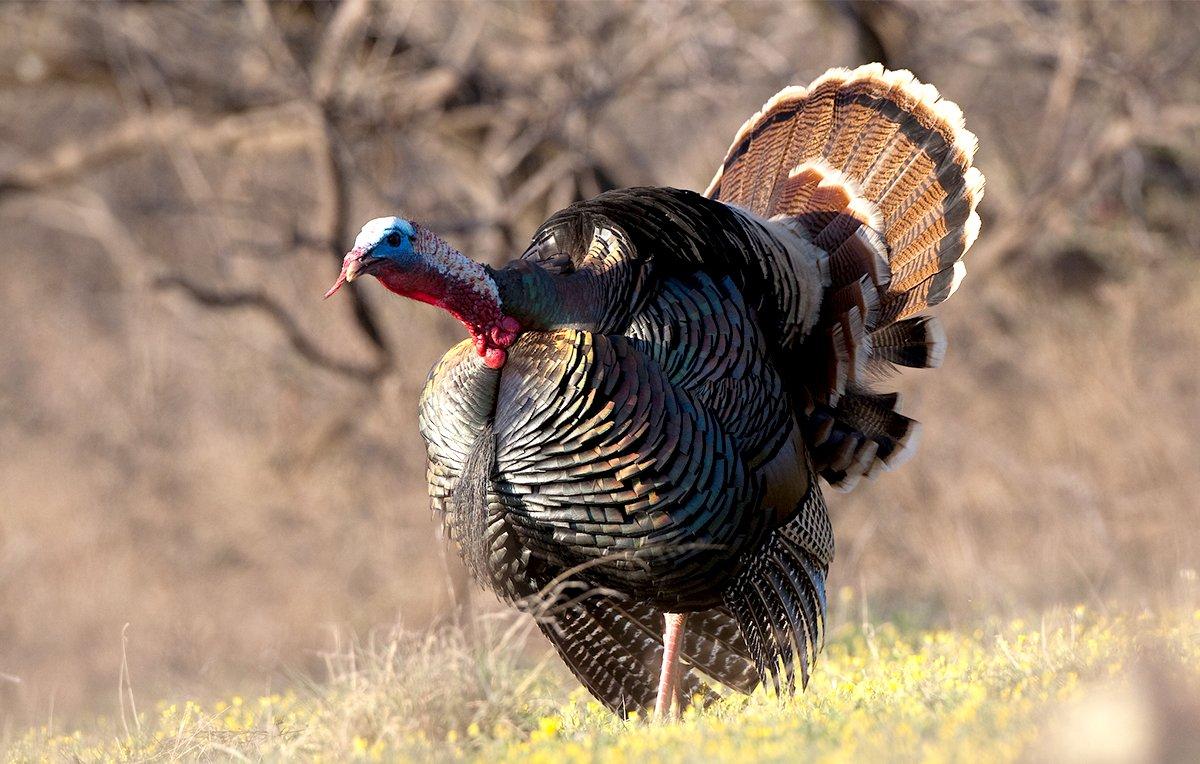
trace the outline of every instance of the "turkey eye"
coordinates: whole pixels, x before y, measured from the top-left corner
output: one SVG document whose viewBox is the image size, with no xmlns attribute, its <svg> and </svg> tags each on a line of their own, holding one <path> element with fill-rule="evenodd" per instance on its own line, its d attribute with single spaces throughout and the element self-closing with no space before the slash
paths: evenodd
<svg viewBox="0 0 1200 764">
<path fill-rule="evenodd" d="M 393 232 L 387 236 L 386 241 L 389 246 L 394 247 L 398 247 L 401 243 L 402 240 L 399 234 Z"/>
</svg>

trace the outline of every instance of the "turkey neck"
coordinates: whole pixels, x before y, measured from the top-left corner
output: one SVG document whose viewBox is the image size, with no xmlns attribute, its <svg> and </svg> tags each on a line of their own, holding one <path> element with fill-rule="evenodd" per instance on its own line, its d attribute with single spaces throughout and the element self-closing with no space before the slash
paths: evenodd
<svg viewBox="0 0 1200 764">
<path fill-rule="evenodd" d="M 470 335 L 479 354 L 490 368 L 500 369 L 507 360 L 507 349 L 515 340 L 521 328 L 518 323 L 504 314 L 498 288 L 488 269 L 470 259 L 424 228 L 416 227 L 414 247 L 420 258 L 414 266 L 402 268 L 384 264 L 375 275 L 388 290 L 406 297 L 435 306 L 447 311 L 462 323 Z"/>
</svg>

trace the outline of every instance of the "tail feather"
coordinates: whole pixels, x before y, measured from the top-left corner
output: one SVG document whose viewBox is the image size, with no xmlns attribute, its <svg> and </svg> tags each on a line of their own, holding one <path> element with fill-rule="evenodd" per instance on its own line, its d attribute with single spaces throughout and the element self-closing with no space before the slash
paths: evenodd
<svg viewBox="0 0 1200 764">
<path fill-rule="evenodd" d="M 791 87 L 780 92 L 740 129 L 706 193 L 712 197 L 800 231 L 829 255 L 829 280 L 819 318 L 796 366 L 805 371 L 808 422 L 809 444 L 822 475 L 833 484 L 846 488 L 880 464 L 887 467 L 903 454 L 916 424 L 888 409 L 888 431 L 856 430 L 854 420 L 864 415 L 861 397 L 847 392 L 868 392 L 863 370 L 886 371 L 895 366 L 937 367 L 945 353 L 944 337 L 933 320 L 913 317 L 951 296 L 966 272 L 961 258 L 977 237 L 980 223 L 976 208 L 983 194 L 984 176 L 972 164 L 977 138 L 966 129 L 961 109 L 907 71 L 888 71 L 876 63 L 854 70 L 832 69 L 807 88 Z M 900 439 L 891 432 L 904 426 Z"/>
<path fill-rule="evenodd" d="M 899 413 L 900 400 L 898 394 L 877 394 L 855 387 L 838 399 L 836 406 L 819 405 L 813 415 L 808 417 L 805 434 L 814 466 L 831 485 L 841 490 L 851 490 L 860 478 L 872 472 L 876 464 L 888 469 L 898 466 L 913 452 L 919 432 L 919 423 Z"/>
<path fill-rule="evenodd" d="M 767 217 L 839 207 L 814 198 L 815 189 L 797 184 L 792 172 L 820 166 L 851 182 L 847 187 L 877 210 L 879 219 L 870 223 L 884 238 L 893 275 L 902 267 L 915 282 L 894 284 L 886 296 L 894 318 L 904 318 L 899 309 L 919 310 L 935 303 L 903 300 L 901 296 L 915 284 L 953 265 L 972 243 L 979 226 L 976 207 L 983 194 L 983 175 L 971 165 L 977 140 L 965 127 L 961 109 L 906 71 L 888 71 L 874 63 L 854 70 L 832 69 L 807 88 L 789 87 L 768 101 L 762 110 L 743 125 L 707 191 L 708 195 Z M 945 297 L 936 291 L 927 291 L 928 298 Z"/>
<path fill-rule="evenodd" d="M 779 184 L 780 189 L 770 209 L 774 219 L 785 221 L 800 228 L 820 247 L 830 254 L 831 286 L 835 288 L 858 279 L 863 273 L 869 273 L 875 283 L 886 284 L 890 278 L 885 244 L 879 236 L 869 233 L 880 229 L 882 222 L 878 208 L 861 194 L 856 184 L 841 173 L 821 161 L 803 163 L 791 170 Z"/>
<path fill-rule="evenodd" d="M 897 322 L 881 328 L 872 333 L 872 358 L 882 362 L 914 368 L 937 368 L 944 358 L 946 347 L 946 337 L 939 321 L 931 316 L 921 316 Z"/>
</svg>

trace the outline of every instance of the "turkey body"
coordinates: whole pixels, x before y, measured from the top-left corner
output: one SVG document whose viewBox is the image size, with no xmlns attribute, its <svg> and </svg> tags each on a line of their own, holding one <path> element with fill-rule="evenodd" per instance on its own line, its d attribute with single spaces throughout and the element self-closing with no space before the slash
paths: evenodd
<svg viewBox="0 0 1200 764">
<path fill-rule="evenodd" d="M 872 373 L 887 365 L 931 366 L 941 359 L 942 341 L 932 320 L 912 314 L 947 297 L 975 231 L 982 178 L 971 168 L 960 114 L 909 76 L 867 67 L 830 73 L 809 88 L 785 90 L 743 127 L 706 195 L 670 188 L 627 188 L 572 205 L 545 222 L 520 260 L 491 272 L 505 313 L 523 328 L 500 369 L 485 364 L 470 340 L 451 349 L 434 368 L 420 399 L 420 427 L 427 446 L 431 500 L 473 575 L 503 598 L 529 610 L 577 677 L 607 706 L 622 713 L 654 704 L 664 613 L 693 613 L 682 645 L 684 698 L 702 690 L 697 673 L 746 692 L 765 679 L 790 691 L 797 666 L 803 683 L 822 642 L 826 577 L 835 550 L 820 480 L 843 489 L 906 452 L 916 424 L 896 412 L 897 398 L 871 389 Z"/>
<path fill-rule="evenodd" d="M 500 371 L 481 364 L 468 341 L 451 350 L 432 373 L 421 403 L 422 432 L 428 443 L 434 499 L 455 538 L 488 545 L 486 565 L 473 567 L 481 579 L 516 598 L 534 593 L 517 589 L 539 579 L 528 568 L 535 557 L 547 573 L 580 567 L 574 579 L 617 591 L 662 609 L 698 610 L 718 606 L 743 550 L 757 546 L 771 526 L 793 515 L 813 483 L 794 414 L 756 311 L 732 275 L 715 275 L 679 254 L 678 241 L 691 240 L 704 258 L 705 233 L 676 216 L 673 229 L 633 244 L 625 238 L 616 213 L 623 203 L 635 203 L 640 217 L 652 206 L 666 216 L 671 204 L 691 206 L 698 218 L 708 218 L 717 204 L 689 192 L 650 188 L 615 191 L 563 212 L 543 228 L 525 263 L 549 263 L 557 275 L 582 275 L 592 241 L 610 241 L 623 262 L 644 272 L 628 273 L 596 263 L 595 292 L 606 297 L 561 305 L 536 291 L 544 282 L 520 265 L 496 274 L 504 302 L 528 326 Z M 451 500 L 480 436 L 494 439 L 494 457 L 486 475 L 468 475 L 466 480 L 486 481 L 486 509 L 472 513 Z M 823 508 L 811 524 L 824 532 L 809 544 L 825 564 L 833 552 Z M 781 257 L 797 237 L 782 230 L 778 239 L 764 239 Z"/>
</svg>

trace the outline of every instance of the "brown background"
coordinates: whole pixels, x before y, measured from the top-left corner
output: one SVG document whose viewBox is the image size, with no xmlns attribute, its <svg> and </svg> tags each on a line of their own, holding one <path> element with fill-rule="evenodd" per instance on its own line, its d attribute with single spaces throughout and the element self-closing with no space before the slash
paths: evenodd
<svg viewBox="0 0 1200 764">
<path fill-rule="evenodd" d="M 514 256 L 548 212 L 609 187 L 652 183 L 703 189 L 739 124 L 782 85 L 807 82 L 829 67 L 879 59 L 912 70 L 964 107 L 988 182 L 983 229 L 962 290 L 941 310 L 952 344 L 943 370 L 903 375 L 909 411 L 926 425 L 919 455 L 900 471 L 830 500 L 839 546 L 831 587 L 855 587 L 854 605 L 834 597 L 834 621 L 869 615 L 941 624 L 1071 602 L 1157 604 L 1197 599 L 1200 367 L 1200 4 L 1058 5 L 671 3 L 297 5 L 248 4 L 0 7 L 0 726 L 112 710 L 126 622 L 130 670 L 139 698 L 252 691 L 314 667 L 333 630 L 362 632 L 397 621 L 423 628 L 448 610 L 447 567 L 428 512 L 414 407 L 427 370 L 461 330 L 428 307 L 397 300 L 372 282 L 325 304 L 320 300 L 359 224 L 379 214 L 400 213 L 429 224 L 473 257 L 496 264 Z"/>
</svg>

